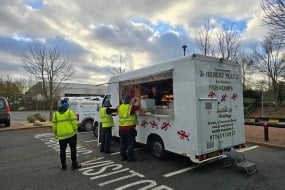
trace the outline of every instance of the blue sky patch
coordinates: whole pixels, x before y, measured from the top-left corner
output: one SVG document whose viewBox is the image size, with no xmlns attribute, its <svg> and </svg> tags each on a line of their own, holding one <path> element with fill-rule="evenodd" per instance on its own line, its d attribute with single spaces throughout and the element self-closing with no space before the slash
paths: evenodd
<svg viewBox="0 0 285 190">
<path fill-rule="evenodd" d="M 33 8 L 34 9 L 41 9 L 43 6 L 43 0 L 27 0 L 27 5 Z"/>
<path fill-rule="evenodd" d="M 147 25 L 151 28 L 156 32 L 158 32 L 162 34 L 168 33 L 170 30 L 175 31 L 181 34 L 185 34 L 186 33 L 183 27 L 179 26 L 174 26 L 167 24 L 169 23 L 163 22 L 159 22 L 155 25 L 150 22 L 150 21 L 143 19 L 134 19 L 133 22 L 136 23 L 142 23 Z"/>
<path fill-rule="evenodd" d="M 12 38 L 18 41 L 31 41 L 31 37 L 30 37 L 27 35 L 23 33 L 16 33 L 12 35 Z"/>
<path fill-rule="evenodd" d="M 239 21 L 234 21 L 229 19 L 221 18 L 217 18 L 217 22 L 220 24 L 224 24 L 229 27 L 230 27 L 233 23 L 237 30 L 238 29 L 240 31 L 241 31 L 245 30 L 247 25 L 247 21 L 243 20 Z"/>
</svg>

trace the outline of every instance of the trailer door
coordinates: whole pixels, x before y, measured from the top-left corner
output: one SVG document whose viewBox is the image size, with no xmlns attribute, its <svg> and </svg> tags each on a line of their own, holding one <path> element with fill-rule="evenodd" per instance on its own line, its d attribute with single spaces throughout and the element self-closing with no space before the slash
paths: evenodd
<svg viewBox="0 0 285 190">
<path fill-rule="evenodd" d="M 219 131 L 217 118 L 218 118 L 217 112 L 218 100 L 215 98 L 199 98 L 199 123 L 198 127 L 199 135 L 199 150 L 200 148 L 202 154 L 212 152 L 216 150 L 219 150 L 220 146 L 220 144 L 218 136 Z"/>
</svg>

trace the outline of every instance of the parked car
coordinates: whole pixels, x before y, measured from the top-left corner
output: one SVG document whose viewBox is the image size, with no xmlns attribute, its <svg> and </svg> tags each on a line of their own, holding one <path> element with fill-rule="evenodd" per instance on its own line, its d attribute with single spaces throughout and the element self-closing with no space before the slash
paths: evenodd
<svg viewBox="0 0 285 190">
<path fill-rule="evenodd" d="M 6 99 L 7 98 L 1 97 L 0 98 L 0 124 L 5 124 L 6 127 L 9 127 L 10 125 L 11 112 L 10 109 L 8 102 Z"/>
</svg>

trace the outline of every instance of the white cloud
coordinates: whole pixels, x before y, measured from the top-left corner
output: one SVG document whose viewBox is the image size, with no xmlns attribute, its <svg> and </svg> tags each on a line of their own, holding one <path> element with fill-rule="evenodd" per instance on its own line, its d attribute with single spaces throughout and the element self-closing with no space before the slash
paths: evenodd
<svg viewBox="0 0 285 190">
<path fill-rule="evenodd" d="M 181 47 L 184 43 L 188 45 L 188 53 L 194 50 L 193 37 L 198 31 L 203 22 L 208 18 L 218 26 L 219 19 L 225 19 L 233 21 L 243 21 L 247 23 L 242 39 L 245 44 L 249 42 L 253 43 L 263 38 L 265 32 L 262 26 L 258 26 L 258 20 L 255 15 L 259 10 L 259 0 L 242 0 L 238 1 L 234 0 L 221 0 L 217 1 L 201 0 L 146 0 L 142 1 L 126 0 L 86 0 L 82 1 L 72 0 L 51 0 L 45 1 L 40 9 L 33 9 L 23 0 L 12 1 L 0 0 L 1 5 L 0 10 L 0 49 L 7 48 L 1 44 L 1 40 L 11 39 L 23 41 L 25 39 L 43 39 L 49 44 L 61 47 L 64 55 L 71 59 L 75 66 L 77 72 L 72 81 L 87 83 L 100 83 L 107 82 L 109 75 L 105 68 L 112 64 L 107 58 L 120 53 L 126 54 L 128 61 L 133 63 L 134 68 L 139 68 L 147 65 L 182 56 L 182 51 Z M 19 54 L 19 43 L 13 43 L 2 54 L 3 57 L 12 57 Z M 23 52 L 28 42 L 26 40 L 21 46 Z M 137 18 L 147 22 L 134 22 Z M 165 27 L 159 28 L 161 23 L 170 27 Z M 5 64 L 13 64 L 13 62 L 6 61 Z M 3 59 L 0 64 L 4 64 Z M 12 52 L 14 48 L 16 52 Z"/>
<path fill-rule="evenodd" d="M 247 42 L 259 42 L 263 40 L 266 35 L 267 35 L 268 31 L 266 27 L 260 20 L 257 16 L 254 17 L 248 21 L 246 30 L 244 32 L 242 37 L 242 41 Z"/>
</svg>

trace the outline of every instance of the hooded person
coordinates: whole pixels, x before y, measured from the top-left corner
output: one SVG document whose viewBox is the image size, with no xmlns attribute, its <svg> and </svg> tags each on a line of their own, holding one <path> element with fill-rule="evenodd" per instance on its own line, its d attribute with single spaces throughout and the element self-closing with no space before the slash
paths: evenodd
<svg viewBox="0 0 285 190">
<path fill-rule="evenodd" d="M 72 110 L 68 109 L 69 105 L 67 101 L 65 100 L 61 100 L 58 104 L 58 109 L 53 115 L 52 122 L 52 126 L 53 132 L 55 136 L 59 141 L 60 149 L 60 155 L 61 167 L 62 171 L 67 169 L 66 158 L 66 152 L 67 144 L 69 144 L 71 152 L 71 158 L 72 164 L 71 168 L 74 169 L 80 168 L 81 166 L 77 161 L 77 152 L 76 147 L 77 143 L 78 123 L 75 114 Z"/>
<path fill-rule="evenodd" d="M 138 123 L 137 117 L 136 115 L 136 111 L 140 109 L 140 105 L 133 105 L 131 102 L 131 96 L 127 95 L 124 95 L 122 99 L 122 103 L 118 108 L 119 122 L 119 126 L 120 146 L 120 150 L 121 160 L 131 162 L 136 160 L 135 156 L 134 158 L 134 153 L 135 139 L 137 135 L 136 126 Z"/>
<path fill-rule="evenodd" d="M 113 121 L 112 114 L 113 113 L 117 111 L 116 109 L 111 109 L 112 105 L 111 106 L 110 100 L 106 100 L 104 101 L 99 113 L 100 113 L 101 122 L 102 126 L 101 133 L 101 143 L 100 152 L 103 153 L 109 154 L 114 152 L 114 151 L 110 149 L 111 145 L 112 131 L 112 129 L 114 125 Z"/>
</svg>

